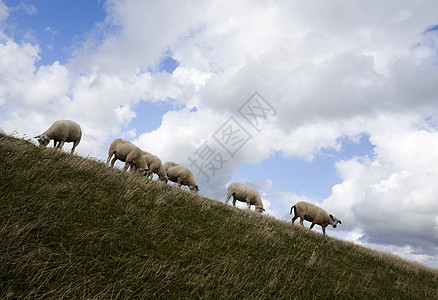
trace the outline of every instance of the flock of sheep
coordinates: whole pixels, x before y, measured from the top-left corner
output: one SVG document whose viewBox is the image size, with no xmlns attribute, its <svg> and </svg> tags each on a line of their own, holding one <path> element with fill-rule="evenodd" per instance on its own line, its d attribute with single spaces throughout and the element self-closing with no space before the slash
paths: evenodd
<svg viewBox="0 0 438 300">
<path fill-rule="evenodd" d="M 184 185 L 188 186 L 191 192 L 197 193 L 199 189 L 192 172 L 187 168 L 174 162 L 167 162 L 163 164 L 158 157 L 142 150 L 132 143 L 124 139 L 118 138 L 111 143 L 108 153 L 107 164 L 111 163 L 112 168 L 116 160 L 125 161 L 124 171 L 138 172 L 139 175 L 152 178 L 153 174 L 157 174 L 159 180 L 166 183 L 169 180 L 178 184 L 178 188 Z M 43 133 L 35 137 L 41 146 L 45 147 L 49 144 L 50 140 L 54 140 L 54 147 L 61 150 L 65 142 L 73 144 L 71 155 L 81 140 L 82 134 L 80 125 L 73 121 L 69 120 L 61 120 L 53 123 L 51 127 Z M 304 220 L 311 222 L 310 230 L 316 224 L 321 226 L 323 231 L 324 239 L 326 239 L 325 228 L 329 225 L 336 229 L 338 223 L 341 224 L 341 221 L 321 208 L 310 203 L 302 201 L 292 206 L 290 213 L 294 212 L 292 224 L 299 216 L 301 227 Z M 261 213 L 265 210 L 258 191 L 242 183 L 235 182 L 229 185 L 225 204 L 233 195 L 233 206 L 235 206 L 237 200 L 247 203 L 248 209 L 253 205 L 257 211 Z"/>
</svg>

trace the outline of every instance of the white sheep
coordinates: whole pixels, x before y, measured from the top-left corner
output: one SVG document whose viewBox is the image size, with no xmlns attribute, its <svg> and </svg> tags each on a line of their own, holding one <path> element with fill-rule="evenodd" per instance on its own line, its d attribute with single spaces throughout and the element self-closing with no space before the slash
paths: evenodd
<svg viewBox="0 0 438 300">
<path fill-rule="evenodd" d="M 166 162 L 163 166 L 166 172 L 167 172 L 167 170 L 171 167 L 176 166 L 180 166 L 180 165 L 174 162 Z"/>
<path fill-rule="evenodd" d="M 153 173 L 157 174 L 159 178 L 159 180 L 163 182 L 167 182 L 168 178 L 164 168 L 162 164 L 162 161 L 156 156 L 152 154 L 145 151 L 143 151 L 143 156 L 148 166 L 149 170 L 148 178 L 152 178 L 153 177 Z"/>
<path fill-rule="evenodd" d="M 144 175 L 147 170 L 148 170 L 146 162 L 143 156 L 143 151 L 138 147 L 132 143 L 124 139 L 118 138 L 113 141 L 110 146 L 107 160 L 107 164 L 109 164 L 111 157 L 114 155 L 113 159 L 111 161 L 111 167 L 114 167 L 115 160 L 120 160 L 125 163 L 124 167 L 124 171 L 127 171 L 129 167 L 131 171 L 137 170 L 140 175 Z"/>
<path fill-rule="evenodd" d="M 73 154 L 74 150 L 81 140 L 82 134 L 80 125 L 73 121 L 69 120 L 58 120 L 53 123 L 45 132 L 40 135 L 33 137 L 38 140 L 40 146 L 45 147 L 50 143 L 50 140 L 54 140 L 54 148 L 61 149 L 65 142 L 73 142 L 73 146 L 71 150 L 71 154 Z"/>
<path fill-rule="evenodd" d="M 169 180 L 178 184 L 178 187 L 181 187 L 181 185 L 187 185 L 189 188 L 191 192 L 197 193 L 199 190 L 199 188 L 195 180 L 192 172 L 187 168 L 183 166 L 173 162 L 167 162 L 163 165 Z"/>
<path fill-rule="evenodd" d="M 247 203 L 248 209 L 250 209 L 251 205 L 255 205 L 256 210 L 261 213 L 265 210 L 260 196 L 257 190 L 242 183 L 235 182 L 229 185 L 228 190 L 227 197 L 225 203 L 227 204 L 231 196 L 233 196 L 233 206 L 235 206 L 237 200 Z"/>
<path fill-rule="evenodd" d="M 312 229 L 315 224 L 321 225 L 324 237 L 326 241 L 326 234 L 325 229 L 328 225 L 332 225 L 333 228 L 336 228 L 338 223 L 342 225 L 341 221 L 321 208 L 308 202 L 300 201 L 291 207 L 290 215 L 294 210 L 294 217 L 291 219 L 293 224 L 299 216 L 301 226 L 304 226 L 303 223 L 304 220 L 311 222 L 311 225 L 309 229 Z"/>
</svg>

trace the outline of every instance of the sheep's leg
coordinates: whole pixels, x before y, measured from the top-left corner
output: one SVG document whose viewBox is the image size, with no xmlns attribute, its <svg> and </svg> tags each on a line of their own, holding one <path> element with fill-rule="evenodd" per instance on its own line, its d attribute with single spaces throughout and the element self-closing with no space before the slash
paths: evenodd
<svg viewBox="0 0 438 300">
<path fill-rule="evenodd" d="M 134 172 L 137 169 L 136 164 L 135 166 L 133 162 L 128 156 L 125 163 L 125 165 L 124 170 L 127 171 L 129 169 L 130 172 Z"/>
<path fill-rule="evenodd" d="M 65 141 L 61 140 L 58 145 L 57 148 L 61 150 L 62 150 L 62 148 L 64 145 Z"/>
<path fill-rule="evenodd" d="M 76 140 L 76 142 L 75 140 L 73 146 L 71 150 L 71 154 L 73 155 L 75 149 L 79 142 L 79 141 Z"/>
<path fill-rule="evenodd" d="M 303 218 L 300 217 L 300 225 L 304 227 L 303 220 L 304 222 Z"/>
<path fill-rule="evenodd" d="M 298 217 L 296 214 L 292 219 L 292 224 L 295 222 Z"/>
<path fill-rule="evenodd" d="M 54 144 L 53 148 L 56 148 L 57 142 L 58 141 L 54 140 Z"/>
<path fill-rule="evenodd" d="M 181 178 L 178 178 L 177 181 L 178 188 L 181 188 L 182 182 L 181 183 Z"/>
<path fill-rule="evenodd" d="M 113 156 L 114 152 L 109 152 L 108 157 L 106 163 L 108 165 L 109 165 L 111 157 Z"/>
<path fill-rule="evenodd" d="M 250 209 L 251 207 L 250 201 L 248 200 L 246 201 L 247 205 L 247 208 Z"/>
<path fill-rule="evenodd" d="M 315 223 L 312 222 L 310 227 L 308 228 L 311 229 L 314 227 Z"/>
<path fill-rule="evenodd" d="M 323 235 L 324 235 L 324 239 L 327 240 L 326 236 L 325 227 L 322 227 Z"/>
<path fill-rule="evenodd" d="M 227 195 L 227 197 L 225 203 L 226 204 L 228 204 L 228 202 L 231 196 L 231 194 Z"/>
<path fill-rule="evenodd" d="M 111 161 L 111 167 L 114 167 L 115 162 L 117 159 L 117 158 L 115 155 L 114 157 Z"/>
<path fill-rule="evenodd" d="M 131 166 L 130 162 L 126 161 L 124 167 L 124 171 L 126 172 L 127 171 L 130 166 L 131 168 Z"/>
<path fill-rule="evenodd" d="M 233 206 L 237 205 L 236 204 L 236 200 L 237 200 L 235 195 L 233 195 Z"/>
</svg>

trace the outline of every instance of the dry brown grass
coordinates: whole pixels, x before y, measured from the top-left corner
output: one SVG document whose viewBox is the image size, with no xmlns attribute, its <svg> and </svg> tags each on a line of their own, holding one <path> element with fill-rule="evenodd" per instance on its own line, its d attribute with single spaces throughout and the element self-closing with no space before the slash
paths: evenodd
<svg viewBox="0 0 438 300">
<path fill-rule="evenodd" d="M 270 217 L 225 205 L 218 201 L 191 194 L 168 185 L 138 177 L 106 166 L 100 161 L 38 148 L 28 142 L 0 135 L 0 237 L 0 299 L 140 299 L 151 298 L 174 299 L 318 299 L 334 298 L 343 299 L 438 299 L 438 272 L 392 255 L 375 251 L 350 243 L 330 238 L 325 243 L 320 234 Z"/>
</svg>

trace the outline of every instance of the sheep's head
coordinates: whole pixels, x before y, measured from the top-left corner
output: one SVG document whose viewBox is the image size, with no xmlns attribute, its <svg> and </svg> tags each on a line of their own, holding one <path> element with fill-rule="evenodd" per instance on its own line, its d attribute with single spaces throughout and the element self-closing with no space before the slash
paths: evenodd
<svg viewBox="0 0 438 300">
<path fill-rule="evenodd" d="M 138 168 L 137 171 L 138 169 L 138 173 L 140 176 L 144 176 L 147 175 L 148 170 L 144 168 Z"/>
<path fill-rule="evenodd" d="M 199 188 L 198 185 L 194 185 L 196 186 L 191 186 L 190 189 L 190 191 L 194 193 L 198 193 L 199 192 Z"/>
<path fill-rule="evenodd" d="M 257 206 L 256 209 L 259 213 L 263 213 L 265 210 L 263 207 L 259 206 Z"/>
<path fill-rule="evenodd" d="M 164 173 L 164 175 L 159 175 L 159 180 L 164 183 L 167 183 L 169 179 L 168 178 L 167 174 Z"/>
<path fill-rule="evenodd" d="M 333 228 L 336 228 L 338 223 L 341 224 L 343 224 L 340 222 L 342 221 L 332 215 L 330 213 L 330 218 L 331 218 L 330 222 L 330 226 L 331 224 Z"/>
<path fill-rule="evenodd" d="M 49 144 L 50 140 L 50 138 L 46 135 L 42 134 L 44 135 L 35 136 L 35 137 L 38 141 L 40 145 L 40 146 L 45 147 Z"/>
</svg>

